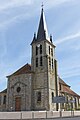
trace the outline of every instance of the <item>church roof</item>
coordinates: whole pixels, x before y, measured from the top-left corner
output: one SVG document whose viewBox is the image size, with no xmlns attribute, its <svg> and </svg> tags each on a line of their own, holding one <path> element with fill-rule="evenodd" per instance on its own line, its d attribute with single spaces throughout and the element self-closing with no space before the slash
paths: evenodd
<svg viewBox="0 0 80 120">
<path fill-rule="evenodd" d="M 59 76 L 59 83 L 64 85 L 70 87 L 68 84 L 66 84 Z"/>
<path fill-rule="evenodd" d="M 4 90 L 0 92 L 1 93 L 7 93 L 7 89 L 4 89 Z"/>
<path fill-rule="evenodd" d="M 71 90 L 69 85 L 67 84 L 59 77 L 59 84 L 62 84 L 63 85 L 62 90 L 60 90 L 61 93 L 65 93 L 78 97 L 80 97 L 79 95 L 72 90 Z"/>
<path fill-rule="evenodd" d="M 46 22 L 44 13 L 43 8 L 42 8 L 40 20 L 37 34 L 37 40 L 49 40 L 48 31 Z"/>
<path fill-rule="evenodd" d="M 8 77 L 18 75 L 22 74 L 31 73 L 32 73 L 31 69 L 31 65 L 27 63 L 27 64 L 22 67 L 18 70 L 12 74 L 6 77 Z"/>
<path fill-rule="evenodd" d="M 80 97 L 80 96 L 68 87 L 67 86 L 63 86 L 63 88 L 62 92 L 65 93 L 78 97 Z"/>
</svg>

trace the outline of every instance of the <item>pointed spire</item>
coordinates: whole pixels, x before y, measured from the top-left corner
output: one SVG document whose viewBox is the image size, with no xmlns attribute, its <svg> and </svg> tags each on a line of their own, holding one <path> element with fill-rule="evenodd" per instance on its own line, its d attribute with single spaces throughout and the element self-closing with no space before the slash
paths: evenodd
<svg viewBox="0 0 80 120">
<path fill-rule="evenodd" d="M 45 39 L 49 40 L 47 27 L 44 13 L 43 9 L 43 5 L 42 3 L 42 8 L 40 20 L 38 30 L 37 36 L 37 40 L 45 40 Z"/>
</svg>

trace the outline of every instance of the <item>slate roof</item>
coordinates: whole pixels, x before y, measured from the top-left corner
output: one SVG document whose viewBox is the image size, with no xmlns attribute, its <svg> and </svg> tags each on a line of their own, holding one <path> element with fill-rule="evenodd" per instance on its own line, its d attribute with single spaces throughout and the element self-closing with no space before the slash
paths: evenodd
<svg viewBox="0 0 80 120">
<path fill-rule="evenodd" d="M 47 40 L 45 39 L 49 40 L 48 31 L 46 22 L 44 13 L 43 8 L 42 8 L 40 20 L 37 34 L 37 40 Z"/>
</svg>

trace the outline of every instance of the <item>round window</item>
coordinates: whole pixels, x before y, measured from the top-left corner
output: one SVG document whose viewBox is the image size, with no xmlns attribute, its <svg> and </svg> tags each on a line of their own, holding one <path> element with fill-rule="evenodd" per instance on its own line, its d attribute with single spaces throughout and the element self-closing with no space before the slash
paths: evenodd
<svg viewBox="0 0 80 120">
<path fill-rule="evenodd" d="M 19 86 L 17 89 L 18 94 L 21 90 L 21 88 Z"/>
</svg>

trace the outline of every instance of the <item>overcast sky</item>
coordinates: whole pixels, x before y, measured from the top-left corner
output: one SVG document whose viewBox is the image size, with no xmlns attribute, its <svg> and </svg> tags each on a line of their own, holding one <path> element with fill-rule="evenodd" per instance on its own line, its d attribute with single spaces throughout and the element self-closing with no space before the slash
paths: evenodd
<svg viewBox="0 0 80 120">
<path fill-rule="evenodd" d="M 14 72 L 25 64 L 27 63 L 31 63 L 31 48 L 30 44 L 32 40 L 34 32 L 37 32 L 40 17 L 41 9 L 41 5 L 43 1 L 43 0 L 0 0 L 0 91 L 6 88 L 7 86 L 7 81 L 6 77 Z M 58 73 L 61 78 L 68 84 L 72 87 L 70 88 L 79 94 L 80 94 L 80 0 L 44 0 L 44 9 L 45 14 L 48 28 L 49 34 L 52 34 L 53 38 L 53 42 L 56 46 L 56 57 L 58 61 Z"/>
</svg>

